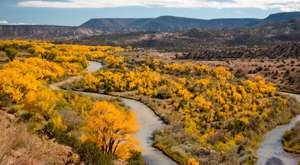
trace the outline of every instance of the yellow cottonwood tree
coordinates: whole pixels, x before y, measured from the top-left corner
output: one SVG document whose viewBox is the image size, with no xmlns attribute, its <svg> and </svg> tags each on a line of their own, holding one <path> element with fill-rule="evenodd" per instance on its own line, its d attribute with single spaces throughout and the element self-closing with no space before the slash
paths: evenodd
<svg viewBox="0 0 300 165">
<path fill-rule="evenodd" d="M 13 69 L 2 69 L 4 70 L 0 70 L 0 96 L 3 97 L 8 97 L 12 102 L 17 103 L 29 92 L 32 91 L 36 91 L 41 87 L 44 85 L 40 81 L 36 80 L 34 76 L 28 74 L 24 75 Z"/>
<path fill-rule="evenodd" d="M 49 61 L 37 58 L 28 58 L 23 61 L 17 60 L 15 60 L 6 64 L 4 67 L 4 69 L 8 69 L 9 68 L 19 72 L 20 73 L 21 73 L 24 75 L 29 75 L 29 74 L 33 76 L 37 79 L 48 80 L 52 80 L 57 78 L 63 76 L 64 72 L 64 70 L 57 64 L 53 62 L 49 62 Z"/>
<path fill-rule="evenodd" d="M 46 125 L 48 120 L 56 114 L 55 108 L 57 100 L 58 100 L 57 96 L 52 90 L 47 88 L 43 88 L 38 91 L 31 91 L 27 93 L 23 100 L 22 109 L 28 112 L 32 117 L 31 119 L 33 123 L 32 122 L 32 127 L 33 131 L 36 131 L 41 129 Z"/>
<path fill-rule="evenodd" d="M 105 152 L 115 154 L 121 158 L 125 160 L 131 157 L 130 150 L 138 150 L 136 146 L 138 143 L 134 137 L 135 133 L 139 130 L 139 126 L 137 124 L 137 120 L 134 113 L 123 109 L 119 109 L 112 103 L 105 101 L 98 101 L 93 104 L 92 109 L 89 113 L 89 117 L 87 117 L 85 124 L 83 128 L 84 133 L 81 138 L 83 141 L 88 140 L 94 142 Z"/>
</svg>

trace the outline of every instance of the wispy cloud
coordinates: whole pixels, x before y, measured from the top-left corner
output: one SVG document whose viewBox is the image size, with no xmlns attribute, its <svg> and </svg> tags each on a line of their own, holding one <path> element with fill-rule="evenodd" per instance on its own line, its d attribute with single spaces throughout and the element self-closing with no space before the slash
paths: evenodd
<svg viewBox="0 0 300 165">
<path fill-rule="evenodd" d="M 23 22 L 17 23 L 11 23 L 5 20 L 0 20 L 0 25 L 37 25 L 33 23 L 21 23 Z"/>
<path fill-rule="evenodd" d="M 218 9 L 233 8 L 254 8 L 266 10 L 269 9 L 278 9 L 282 11 L 300 11 L 300 0 L 242 0 L 222 1 L 224 2 L 213 0 L 70 0 L 62 1 L 56 0 L 52 1 L 48 0 L 26 0 L 19 3 L 18 2 L 18 6 L 25 7 L 48 8 L 97 8 L 120 7 L 138 6 L 147 7 L 152 7 L 156 6 L 170 8 L 214 8 Z"/>
<path fill-rule="evenodd" d="M 8 21 L 2 20 L 0 20 L 0 24 L 8 24 Z"/>
</svg>

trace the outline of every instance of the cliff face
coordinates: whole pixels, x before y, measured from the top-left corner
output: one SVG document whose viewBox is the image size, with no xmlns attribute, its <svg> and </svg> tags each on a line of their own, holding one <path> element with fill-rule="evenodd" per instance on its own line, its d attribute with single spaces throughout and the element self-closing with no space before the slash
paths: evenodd
<svg viewBox="0 0 300 165">
<path fill-rule="evenodd" d="M 100 30 L 76 27 L 67 26 L 63 26 L 41 25 L 0 25 L 0 38 L 3 39 L 30 39 L 51 40 L 72 39 L 74 39 L 89 36 L 98 34 L 102 34 L 102 31 Z"/>
</svg>

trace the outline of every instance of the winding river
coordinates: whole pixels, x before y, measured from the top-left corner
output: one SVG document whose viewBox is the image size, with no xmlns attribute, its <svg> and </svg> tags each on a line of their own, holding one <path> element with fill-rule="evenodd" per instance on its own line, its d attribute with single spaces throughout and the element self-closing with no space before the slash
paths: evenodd
<svg viewBox="0 0 300 165">
<path fill-rule="evenodd" d="M 297 116 L 291 120 L 289 124 L 277 126 L 277 127 L 271 130 L 265 134 L 264 139 L 261 143 L 259 148 L 257 152 L 257 154 L 259 158 L 257 162 L 257 165 L 297 165 L 300 160 L 300 157 L 296 157 L 284 151 L 283 145 L 282 144 L 281 139 L 285 131 L 286 131 L 290 129 L 295 125 L 297 121 L 300 121 L 300 115 Z M 299 103 L 300 101 L 300 95 L 287 93 L 282 93 L 290 96 L 295 98 Z"/>
<path fill-rule="evenodd" d="M 162 128 L 166 126 L 162 120 L 148 107 L 141 102 L 129 99 L 120 98 L 123 103 L 131 108 L 135 113 L 138 119 L 138 123 L 141 125 L 141 130 L 137 133 L 136 137 L 140 142 L 140 146 L 143 150 L 143 157 L 149 165 L 175 165 L 177 164 L 164 154 L 160 151 L 152 146 L 152 132 L 158 129 Z M 260 146 L 257 152 L 259 158 L 257 162 L 258 165 L 297 165 L 300 159 L 299 157 L 295 157 L 285 152 L 281 142 L 281 138 L 286 130 L 290 129 L 294 126 L 297 121 L 300 121 L 300 115 L 296 116 L 298 117 L 293 118 L 289 124 L 278 126 L 265 134 L 264 140 L 262 141 Z M 50 85 L 48 86 L 54 90 L 61 90 L 60 86 L 66 84 L 71 83 L 82 78 L 82 76 L 78 76 L 74 77 L 71 77 L 64 81 Z M 72 91 L 82 95 L 98 98 L 117 98 L 112 96 L 100 94 L 85 92 L 80 92 Z M 87 69 L 87 72 L 95 72 L 102 68 L 102 64 L 97 62 L 89 61 L 90 65 Z M 300 102 L 300 95 L 286 93 L 282 93 L 295 97 Z"/>
<path fill-rule="evenodd" d="M 130 99 L 120 98 L 123 103 L 131 108 L 132 111 L 134 111 L 138 119 L 138 122 L 142 129 L 136 134 L 136 138 L 140 141 L 140 147 L 143 151 L 143 157 L 146 162 L 150 165 L 176 165 L 177 163 L 172 160 L 156 148 L 152 146 L 152 133 L 156 130 L 165 127 L 166 125 L 151 109 L 142 103 L 138 101 L 132 100 Z M 54 90 L 61 90 L 60 86 L 71 83 L 82 78 L 82 76 L 78 76 L 74 77 L 71 77 L 64 81 L 57 83 L 52 84 L 48 86 Z M 117 98 L 112 96 L 100 94 L 85 92 L 80 92 L 72 91 L 79 94 L 96 98 Z M 89 61 L 89 67 L 87 68 L 87 72 L 95 72 L 102 68 L 102 64 L 97 62 Z"/>
</svg>

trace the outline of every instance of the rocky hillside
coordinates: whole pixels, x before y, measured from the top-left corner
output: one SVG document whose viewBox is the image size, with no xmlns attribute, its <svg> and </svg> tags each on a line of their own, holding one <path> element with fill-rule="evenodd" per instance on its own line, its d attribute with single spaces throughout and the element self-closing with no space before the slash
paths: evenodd
<svg viewBox="0 0 300 165">
<path fill-rule="evenodd" d="M 0 165 L 9 165 L 18 164 L 29 165 L 52 164 L 60 165 L 69 164 L 74 164 L 79 163 L 79 156 L 73 152 L 71 147 L 65 146 L 57 143 L 45 136 L 41 135 L 35 134 L 28 130 L 28 125 L 23 123 L 19 122 L 17 117 L 2 110 L 0 110 L 0 130 L 1 134 L 0 139 Z"/>
</svg>

